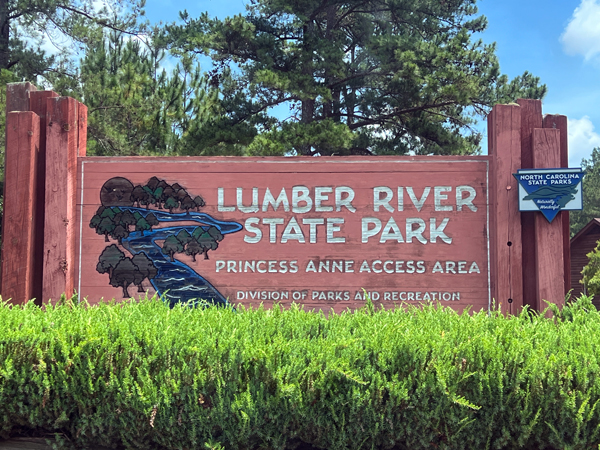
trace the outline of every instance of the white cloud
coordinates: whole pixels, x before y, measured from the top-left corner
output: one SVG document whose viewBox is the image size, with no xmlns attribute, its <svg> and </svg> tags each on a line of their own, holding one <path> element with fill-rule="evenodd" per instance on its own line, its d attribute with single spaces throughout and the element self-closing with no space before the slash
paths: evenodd
<svg viewBox="0 0 600 450">
<path fill-rule="evenodd" d="M 576 8 L 571 19 L 560 38 L 565 52 L 571 55 L 583 55 L 586 61 L 600 55 L 600 0 L 582 0 L 580 5 Z"/>
<path fill-rule="evenodd" d="M 580 119 L 568 119 L 568 133 L 569 155 L 569 167 L 576 167 L 580 166 L 582 158 L 589 158 L 591 154 L 592 149 L 596 147 L 600 147 L 600 135 L 594 130 L 594 126 L 588 116 L 584 116 Z"/>
</svg>

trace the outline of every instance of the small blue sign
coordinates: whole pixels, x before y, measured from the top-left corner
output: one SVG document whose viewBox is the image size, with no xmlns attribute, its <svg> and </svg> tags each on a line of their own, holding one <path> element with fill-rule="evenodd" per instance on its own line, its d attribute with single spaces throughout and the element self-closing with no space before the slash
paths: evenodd
<svg viewBox="0 0 600 450">
<path fill-rule="evenodd" d="M 517 174 L 513 174 L 519 183 L 519 211 L 541 211 L 550 223 L 561 210 L 583 210 L 582 191 L 581 183 L 585 172 L 580 168 L 570 168 L 568 169 L 527 169 L 519 170 Z"/>
</svg>

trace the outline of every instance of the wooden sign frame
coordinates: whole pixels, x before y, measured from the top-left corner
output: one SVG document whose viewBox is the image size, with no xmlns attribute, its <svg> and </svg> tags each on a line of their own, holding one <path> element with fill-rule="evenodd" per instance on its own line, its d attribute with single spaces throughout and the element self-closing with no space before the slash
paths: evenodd
<svg viewBox="0 0 600 450">
<path fill-rule="evenodd" d="M 28 82 L 7 85 L 7 133 L 5 206 L 3 234 L 1 296 L 19 304 L 33 298 L 40 303 L 57 300 L 63 294 L 86 293 L 81 281 L 90 277 L 83 265 L 86 255 L 85 247 L 91 238 L 88 232 L 98 231 L 94 224 L 87 224 L 90 209 L 96 201 L 95 211 L 104 206 L 98 192 L 94 201 L 85 199 L 86 168 L 106 164 L 154 164 L 154 168 L 131 183 L 143 188 L 152 177 L 152 171 L 169 161 L 217 166 L 222 161 L 232 164 L 233 158 L 102 158 L 85 156 L 87 119 L 87 108 L 76 100 L 48 91 L 38 91 Z M 545 308 L 545 300 L 560 304 L 564 302 L 565 286 L 569 287 L 569 242 L 568 211 L 560 212 L 560 219 L 550 224 L 533 213 L 518 212 L 517 183 L 512 174 L 523 168 L 567 167 L 567 122 L 565 116 L 541 116 L 541 101 L 520 99 L 517 104 L 495 106 L 488 117 L 488 156 L 446 157 L 439 156 L 421 157 L 325 158 L 249 158 L 243 162 L 268 165 L 289 164 L 301 172 L 303 167 L 327 172 L 337 179 L 335 167 L 345 164 L 376 166 L 390 164 L 446 164 L 450 161 L 465 164 L 474 161 L 486 165 L 485 203 L 486 215 L 485 232 L 488 239 L 485 288 L 488 292 L 484 302 L 471 302 L 476 308 L 497 307 L 508 313 L 517 313 L 525 305 L 538 311 Z M 339 310 L 349 306 L 357 307 L 360 303 L 330 302 L 305 303 L 310 307 Z M 175 192 L 176 178 L 167 179 L 158 172 L 156 179 Z M 317 194 L 326 198 L 328 192 L 340 183 L 323 183 Z M 183 197 L 203 194 L 193 192 L 192 182 L 176 207 L 183 208 Z M 133 231 L 134 225 L 121 224 L 122 234 Z M 373 208 L 374 204 L 362 199 L 359 208 Z M 214 208 L 216 198 L 213 192 L 206 208 Z M 220 250 L 225 256 L 228 243 L 224 241 Z M 236 188 L 231 180 L 221 188 Z M 306 185 L 313 195 L 318 185 Z M 112 177 L 127 178 L 126 170 Z M 105 180 L 90 189 L 101 190 Z M 444 192 L 438 188 L 439 199 L 444 199 Z M 389 301 L 388 305 L 399 304 L 403 301 Z M 100 301 L 91 294 L 90 302 Z M 209 230 L 207 225 L 198 235 Z M 347 238 L 358 239 L 356 234 Z"/>
<path fill-rule="evenodd" d="M 446 301 L 459 311 L 467 307 L 487 309 L 491 306 L 489 176 L 489 157 L 387 157 L 376 158 L 354 157 L 342 158 L 188 158 L 79 158 L 79 259 L 78 292 L 88 298 L 131 296 L 127 286 L 108 288 L 107 258 L 97 259 L 109 246 L 117 259 L 145 252 L 155 266 L 146 280 L 139 274 L 139 292 L 163 295 L 171 302 L 195 299 L 200 291 L 212 301 L 271 306 L 277 300 L 285 306 L 298 299 L 307 307 L 339 310 L 363 306 L 365 299 L 364 288 L 372 300 L 384 303 Z M 216 220 L 215 227 L 223 233 L 213 247 L 204 246 L 204 258 L 196 260 L 200 247 L 189 235 L 200 235 Z M 151 218 L 157 228 L 141 233 L 129 214 Z M 114 223 L 110 207 L 119 218 L 124 214 L 130 218 L 108 239 Z M 168 228 L 173 252 L 167 256 L 161 237 Z M 155 191 L 163 196 L 153 203 L 147 197 Z M 185 286 L 177 286 L 182 272 L 187 271 Z M 119 278 L 129 284 L 135 273 Z M 196 206 L 191 197 L 202 199 Z M 179 244 L 174 237 L 183 232 Z"/>
</svg>

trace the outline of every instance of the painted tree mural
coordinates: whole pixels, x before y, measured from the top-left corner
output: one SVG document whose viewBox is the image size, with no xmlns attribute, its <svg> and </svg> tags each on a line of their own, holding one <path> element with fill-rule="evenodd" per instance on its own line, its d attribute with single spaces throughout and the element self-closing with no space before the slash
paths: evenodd
<svg viewBox="0 0 600 450">
<path fill-rule="evenodd" d="M 133 256 L 132 261 L 137 269 L 134 273 L 134 278 L 133 283 L 138 286 L 138 292 L 145 292 L 142 286 L 142 282 L 146 279 L 151 280 L 157 273 L 157 269 L 154 265 L 152 261 L 143 253 L 139 253 Z"/>
<path fill-rule="evenodd" d="M 130 296 L 128 292 L 128 286 L 135 281 L 135 275 L 136 267 L 132 262 L 131 258 L 125 258 L 119 262 L 113 270 L 112 274 L 110 277 L 110 284 L 114 287 L 119 287 L 123 289 L 123 298 L 129 298 Z"/>
<path fill-rule="evenodd" d="M 97 271 L 102 274 L 109 273 L 109 277 L 112 277 L 113 270 L 121 260 L 125 259 L 125 255 L 116 245 L 112 244 L 104 249 L 104 250 L 100 256 L 97 266 Z"/>
<path fill-rule="evenodd" d="M 107 246 L 99 257 L 96 269 L 99 274 L 108 274 L 110 285 L 121 289 L 124 298 L 130 297 L 129 288 L 132 284 L 137 287 L 137 292 L 144 292 L 144 282 L 153 280 L 159 273 L 159 269 L 152 258 L 143 251 L 133 252 L 127 244 L 129 240 L 146 236 L 154 242 L 153 231 L 171 228 L 158 228 L 165 214 L 180 214 L 185 221 L 186 215 L 195 214 L 207 204 L 200 195 L 191 196 L 179 183 L 170 184 L 156 177 L 150 178 L 146 184 L 133 185 L 127 178 L 116 177 L 104 183 L 100 195 L 101 205 L 91 219 L 89 225 L 98 235 L 103 235 L 107 243 L 117 241 Z M 217 249 L 224 236 L 216 226 L 211 225 L 175 227 L 173 233 L 157 243 L 159 254 L 164 254 L 168 261 L 177 263 L 174 257 L 178 254 L 191 256 L 193 262 L 197 262 L 196 255 L 203 254 L 205 260 L 209 259 L 209 252 Z"/>
<path fill-rule="evenodd" d="M 169 236 L 164 242 L 162 249 L 162 253 L 169 255 L 169 256 L 173 262 L 175 253 L 179 253 L 184 251 L 184 247 L 179 241 L 176 236 Z"/>
</svg>

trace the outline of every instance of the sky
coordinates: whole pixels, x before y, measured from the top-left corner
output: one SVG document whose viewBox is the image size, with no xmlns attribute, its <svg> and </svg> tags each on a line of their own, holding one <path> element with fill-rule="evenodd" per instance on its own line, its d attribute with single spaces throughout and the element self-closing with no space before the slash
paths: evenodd
<svg viewBox="0 0 600 450">
<path fill-rule="evenodd" d="M 543 101 L 543 114 L 560 114 L 568 116 L 570 167 L 579 167 L 583 158 L 589 158 L 593 147 L 600 147 L 600 0 L 478 0 L 479 12 L 488 18 L 488 29 L 479 36 L 485 43 L 496 42 L 501 71 L 512 78 L 528 71 L 541 78 L 541 82 L 547 85 L 549 91 Z M 202 0 L 191 2 L 183 0 L 146 0 L 146 14 L 151 23 L 178 21 L 178 11 L 186 9 L 193 18 L 206 11 L 213 17 L 223 18 L 244 12 L 247 0 Z"/>
</svg>

